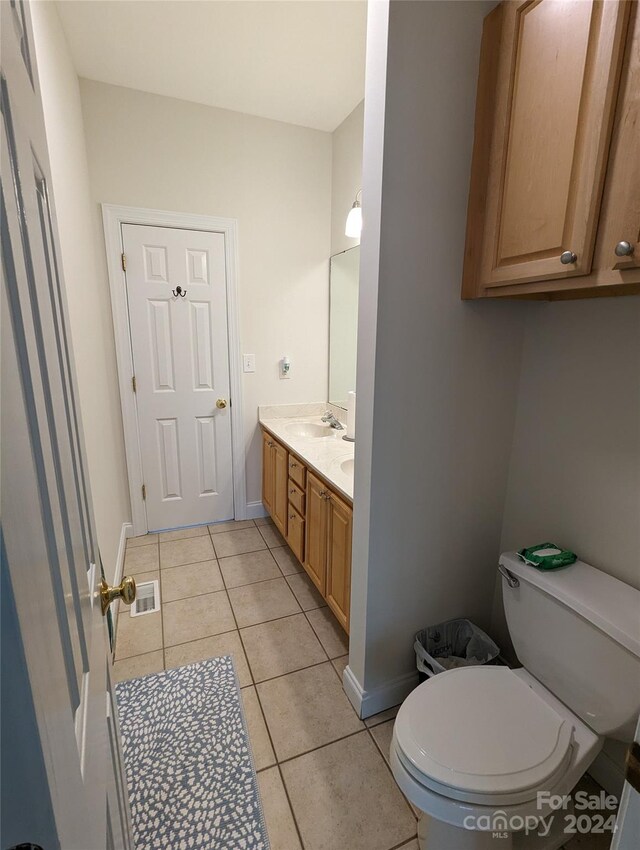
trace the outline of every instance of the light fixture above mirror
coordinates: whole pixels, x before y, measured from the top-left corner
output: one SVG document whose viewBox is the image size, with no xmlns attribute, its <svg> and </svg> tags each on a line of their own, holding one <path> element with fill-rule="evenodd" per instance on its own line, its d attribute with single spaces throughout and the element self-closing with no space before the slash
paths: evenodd
<svg viewBox="0 0 640 850">
<path fill-rule="evenodd" d="M 362 211 L 360 199 L 362 194 L 362 188 L 357 193 L 354 202 L 346 220 L 345 233 L 346 236 L 352 238 L 360 238 L 362 229 Z"/>
</svg>

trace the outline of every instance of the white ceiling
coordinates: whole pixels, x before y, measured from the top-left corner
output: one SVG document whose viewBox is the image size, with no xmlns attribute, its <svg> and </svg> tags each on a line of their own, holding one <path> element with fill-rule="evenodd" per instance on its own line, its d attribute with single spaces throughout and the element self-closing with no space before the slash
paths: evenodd
<svg viewBox="0 0 640 850">
<path fill-rule="evenodd" d="M 332 132 L 364 97 L 366 3 L 359 0 L 146 0 L 58 0 L 58 8 L 77 72 L 82 77 Z"/>
</svg>

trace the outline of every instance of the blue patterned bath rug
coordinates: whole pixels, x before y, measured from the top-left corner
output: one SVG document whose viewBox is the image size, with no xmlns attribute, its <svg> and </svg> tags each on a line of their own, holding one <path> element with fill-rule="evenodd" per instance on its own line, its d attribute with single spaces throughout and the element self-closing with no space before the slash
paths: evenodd
<svg viewBox="0 0 640 850">
<path fill-rule="evenodd" d="M 133 837 L 136 850 L 270 850 L 236 673 L 230 655 L 118 683 L 116 689 L 124 757 L 132 814 Z"/>
</svg>

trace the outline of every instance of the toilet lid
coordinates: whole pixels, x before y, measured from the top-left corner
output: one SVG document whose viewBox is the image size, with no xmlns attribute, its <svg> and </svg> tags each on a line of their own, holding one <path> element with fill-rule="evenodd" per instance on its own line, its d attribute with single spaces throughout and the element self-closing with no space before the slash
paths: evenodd
<svg viewBox="0 0 640 850">
<path fill-rule="evenodd" d="M 395 726 L 396 741 L 404 756 L 419 773 L 452 790 L 470 794 L 508 794 L 536 788 L 549 779 L 564 765 L 572 739 L 573 726 L 532 690 L 528 684 L 506 667 L 484 666 L 454 669 L 434 676 L 411 693 L 400 709 Z"/>
</svg>

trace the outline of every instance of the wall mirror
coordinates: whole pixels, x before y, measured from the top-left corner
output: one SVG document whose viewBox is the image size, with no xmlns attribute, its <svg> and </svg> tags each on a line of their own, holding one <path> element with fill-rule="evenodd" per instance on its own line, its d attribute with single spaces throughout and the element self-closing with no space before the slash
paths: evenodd
<svg viewBox="0 0 640 850">
<path fill-rule="evenodd" d="M 330 257 L 330 311 L 329 334 L 329 402 L 343 408 L 347 406 L 347 393 L 356 387 L 356 356 L 360 247 L 357 246 Z"/>
</svg>

